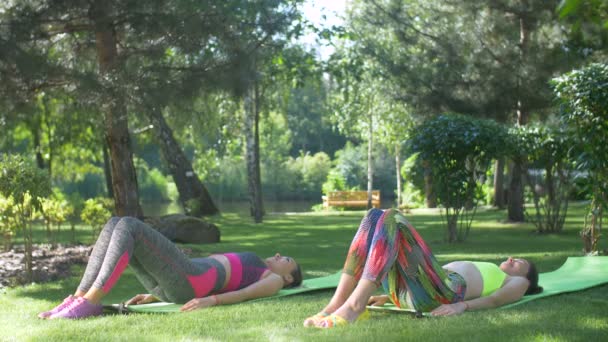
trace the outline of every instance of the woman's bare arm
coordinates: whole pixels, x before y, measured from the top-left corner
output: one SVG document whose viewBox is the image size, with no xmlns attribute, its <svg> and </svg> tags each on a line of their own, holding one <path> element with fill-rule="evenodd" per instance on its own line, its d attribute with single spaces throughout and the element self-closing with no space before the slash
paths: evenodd
<svg viewBox="0 0 608 342">
<path fill-rule="evenodd" d="M 135 305 L 151 303 L 161 301 L 153 295 L 151 294 L 138 294 L 129 300 L 124 304 L 129 305 Z"/>
<path fill-rule="evenodd" d="M 515 302 L 523 297 L 529 285 L 528 279 L 521 277 L 513 277 L 499 289 L 489 296 L 468 300 L 451 304 L 445 304 L 440 306 L 431 312 L 434 315 L 450 315 L 459 314 L 465 311 L 482 309 L 495 308 L 507 304 Z"/>
<path fill-rule="evenodd" d="M 181 311 L 190 311 L 211 306 L 225 304 L 233 304 L 242 302 L 248 300 L 274 295 L 283 287 L 284 283 L 282 277 L 273 273 L 266 277 L 242 289 L 202 298 L 194 298 L 183 306 L 182 306 Z"/>
<path fill-rule="evenodd" d="M 367 305 L 376 306 L 381 306 L 388 302 L 389 300 L 389 296 L 387 295 L 380 295 L 376 296 L 371 296 L 369 300 Z"/>
</svg>

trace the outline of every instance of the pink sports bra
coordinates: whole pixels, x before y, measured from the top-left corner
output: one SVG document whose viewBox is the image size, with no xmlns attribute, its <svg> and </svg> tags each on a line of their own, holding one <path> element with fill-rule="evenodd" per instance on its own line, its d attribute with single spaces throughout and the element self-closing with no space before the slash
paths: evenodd
<svg viewBox="0 0 608 342">
<path fill-rule="evenodd" d="M 223 254 L 229 261 L 231 269 L 230 278 L 226 287 L 222 292 L 228 292 L 238 290 L 246 287 L 258 281 L 268 268 L 265 262 L 254 253 L 250 252 L 245 252 L 241 253 L 229 253 Z"/>
</svg>

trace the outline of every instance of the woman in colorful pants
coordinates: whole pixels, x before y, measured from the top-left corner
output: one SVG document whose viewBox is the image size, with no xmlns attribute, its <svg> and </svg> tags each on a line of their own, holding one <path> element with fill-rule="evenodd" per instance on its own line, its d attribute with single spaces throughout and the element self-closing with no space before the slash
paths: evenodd
<svg viewBox="0 0 608 342">
<path fill-rule="evenodd" d="M 108 221 L 100 234 L 91 254 L 81 282 L 74 294 L 69 296 L 55 308 L 39 314 L 40 318 L 48 319 L 65 318 L 70 319 L 101 315 L 102 311 L 101 299 L 111 290 L 129 264 L 137 278 L 150 293 L 137 295 L 126 304 L 143 304 L 161 300 L 176 303 L 186 303 L 181 307 L 182 311 L 189 311 L 215 305 L 236 303 L 251 299 L 273 295 L 285 287 L 300 286 L 302 279 L 300 267 L 292 258 L 277 254 L 264 260 L 251 253 L 232 253 L 211 255 L 205 258 L 189 259 L 179 248 L 157 231 L 138 219 L 130 217 L 114 218 Z"/>
<path fill-rule="evenodd" d="M 441 266 L 437 261 L 426 244 L 414 228 L 398 210 L 371 209 L 363 219 L 349 249 L 340 282 L 334 295 L 327 306 L 321 312 L 304 320 L 304 325 L 325 328 L 345 325 L 367 316 L 366 305 L 382 305 L 389 300 L 400 308 L 412 308 L 418 312 L 430 312 L 437 316 L 459 314 L 467 310 L 490 308 L 514 302 L 526 294 L 538 293 L 543 290 L 538 285 L 538 273 L 534 264 L 526 260 L 510 257 L 499 265 L 485 262 L 457 261 Z M 387 296 L 371 296 L 381 284 Z"/>
</svg>

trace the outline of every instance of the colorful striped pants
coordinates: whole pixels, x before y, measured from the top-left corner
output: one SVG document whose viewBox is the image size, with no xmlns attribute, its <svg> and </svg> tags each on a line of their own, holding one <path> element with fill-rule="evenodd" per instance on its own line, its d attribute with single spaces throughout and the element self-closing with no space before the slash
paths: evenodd
<svg viewBox="0 0 608 342">
<path fill-rule="evenodd" d="M 408 306 L 406 299 L 408 294 L 415 310 L 428 312 L 441 305 L 462 301 L 466 290 L 466 284 L 464 280 L 459 274 L 446 272 L 437 261 L 426 244 L 414 228 L 399 211 L 392 209 L 384 211 L 377 209 L 371 209 L 363 219 L 349 249 L 343 272 L 354 276 L 357 281 L 362 278 L 381 284 L 393 303 L 400 308 Z"/>
</svg>

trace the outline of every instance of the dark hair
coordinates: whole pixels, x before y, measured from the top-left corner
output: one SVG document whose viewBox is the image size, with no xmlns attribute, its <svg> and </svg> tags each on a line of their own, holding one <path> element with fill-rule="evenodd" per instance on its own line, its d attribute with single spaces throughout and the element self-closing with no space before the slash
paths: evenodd
<svg viewBox="0 0 608 342">
<path fill-rule="evenodd" d="M 293 280 L 292 282 L 284 286 L 284 288 L 292 288 L 300 286 L 302 283 L 302 274 L 300 265 L 296 262 L 296 268 L 289 274 L 292 276 Z"/>
<path fill-rule="evenodd" d="M 526 275 L 526 277 L 529 281 L 529 285 L 527 290 L 524 295 L 528 295 L 537 294 L 543 291 L 543 288 L 540 286 L 538 286 L 538 277 L 539 279 L 538 271 L 535 264 L 533 262 L 529 261 L 528 260 L 529 268 L 529 269 Z"/>
</svg>

